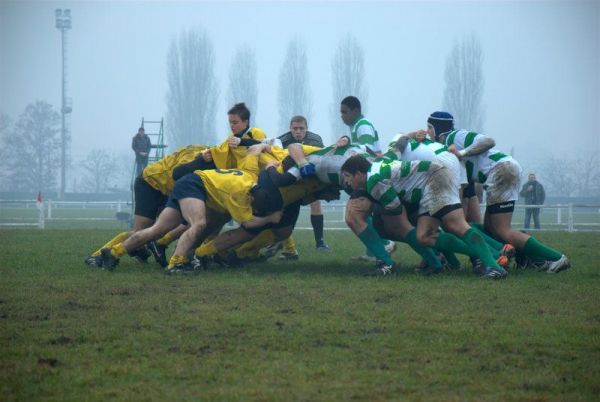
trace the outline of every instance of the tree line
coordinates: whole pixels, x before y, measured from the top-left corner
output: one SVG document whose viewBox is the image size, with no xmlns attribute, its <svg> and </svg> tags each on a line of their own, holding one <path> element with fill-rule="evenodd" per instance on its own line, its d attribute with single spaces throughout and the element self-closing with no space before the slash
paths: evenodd
<svg viewBox="0 0 600 402">
<path fill-rule="evenodd" d="M 215 71 L 215 50 L 209 35 L 204 30 L 186 30 L 171 41 L 167 58 L 166 131 L 172 148 L 194 143 L 216 144 L 219 140 L 215 128 L 216 110 L 220 92 Z M 0 173 L 1 187 L 17 191 L 54 191 L 57 187 L 57 175 L 60 165 L 60 114 L 46 101 L 36 101 L 28 105 L 15 122 L 5 115 L 0 115 L 0 139 L 4 146 L 0 147 L 0 155 L 6 168 Z M 442 109 L 453 112 L 457 126 L 482 132 L 485 118 L 482 103 L 484 87 L 482 46 L 474 34 L 457 40 L 447 56 L 444 78 L 445 86 L 441 102 Z M 289 41 L 278 78 L 278 124 L 280 133 L 287 132 L 290 116 L 303 114 L 310 122 L 313 110 L 306 43 L 298 36 Z M 352 34 L 348 34 L 339 41 L 331 60 L 332 83 L 330 119 L 332 133 L 342 133 L 348 131 L 339 117 L 339 101 L 346 96 L 355 95 L 367 106 L 368 102 L 364 49 Z M 133 163 L 129 151 L 121 156 L 112 156 L 107 151 L 96 149 L 90 151 L 82 160 L 70 161 L 72 188 L 79 192 L 103 193 L 115 188 L 128 188 Z M 248 46 L 241 46 L 235 52 L 230 65 L 226 95 L 227 106 L 242 101 L 246 103 L 255 116 L 258 110 L 257 62 L 254 50 Z M 556 184 L 550 183 L 550 192 L 554 189 L 573 194 L 598 187 L 598 171 L 595 156 L 567 162 L 564 158 L 544 167 L 554 182 L 563 177 L 573 177 Z M 554 174 L 557 168 L 564 174 Z"/>
</svg>

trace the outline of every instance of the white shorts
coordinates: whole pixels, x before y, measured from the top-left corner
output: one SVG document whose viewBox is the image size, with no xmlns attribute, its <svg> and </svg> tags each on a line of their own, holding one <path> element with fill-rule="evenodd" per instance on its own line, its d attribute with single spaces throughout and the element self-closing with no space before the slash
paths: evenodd
<svg viewBox="0 0 600 402">
<path fill-rule="evenodd" d="M 460 204 L 459 188 L 455 185 L 454 173 L 450 168 L 444 167 L 432 173 L 424 189 L 422 198 L 419 204 L 419 215 L 429 213 L 432 217 L 440 210 L 445 207 L 451 205 Z"/>
<path fill-rule="evenodd" d="M 434 161 L 438 161 L 444 166 L 448 168 L 452 173 L 454 182 L 456 183 L 456 187 L 458 188 L 462 185 L 468 183 L 465 166 L 459 160 L 455 155 L 449 152 L 442 152 L 433 158 Z"/>
<path fill-rule="evenodd" d="M 512 159 L 498 163 L 491 169 L 483 186 L 486 193 L 486 205 L 488 206 L 510 201 L 517 201 L 519 194 L 520 180 L 522 169 L 518 162 Z"/>
</svg>

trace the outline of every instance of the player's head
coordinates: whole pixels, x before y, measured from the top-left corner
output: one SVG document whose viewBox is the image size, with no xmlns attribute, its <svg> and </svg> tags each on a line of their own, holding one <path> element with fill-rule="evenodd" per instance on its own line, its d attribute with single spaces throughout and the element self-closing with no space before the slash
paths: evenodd
<svg viewBox="0 0 600 402">
<path fill-rule="evenodd" d="M 428 125 L 428 132 L 431 138 L 436 141 L 440 140 L 442 136 L 446 135 L 454 129 L 454 118 L 450 113 L 442 111 L 434 111 L 429 117 L 427 121 Z"/>
<path fill-rule="evenodd" d="M 283 208 L 283 199 L 277 187 L 270 179 L 266 171 L 262 171 L 259 175 L 259 179 L 257 184 L 253 186 L 250 192 L 251 198 L 251 204 L 254 216 L 262 217 L 270 214 Z"/>
<path fill-rule="evenodd" d="M 366 176 L 371 164 L 367 159 L 360 155 L 354 155 L 345 161 L 341 168 L 342 174 L 344 179 L 344 183 L 354 190 L 360 190 L 365 188 L 366 184 Z"/>
<path fill-rule="evenodd" d="M 141 126 L 138 130 L 138 134 L 145 134 L 145 129 L 142 127 Z"/>
<path fill-rule="evenodd" d="M 354 123 L 361 114 L 361 104 L 358 98 L 354 96 L 347 96 L 341 101 L 340 110 L 341 118 L 344 123 L 349 126 L 353 125 Z"/>
<path fill-rule="evenodd" d="M 531 182 L 536 181 L 536 175 L 534 173 L 530 173 L 528 176 L 528 181 L 530 181 Z"/>
<path fill-rule="evenodd" d="M 295 140 L 300 142 L 303 141 L 306 136 L 308 126 L 306 118 L 303 116 L 298 115 L 293 117 L 290 122 L 290 131 Z"/>
<path fill-rule="evenodd" d="M 243 102 L 234 105 L 228 112 L 228 119 L 231 130 L 236 134 L 244 131 L 248 128 L 249 124 L 250 116 L 251 115 L 249 110 Z"/>
</svg>

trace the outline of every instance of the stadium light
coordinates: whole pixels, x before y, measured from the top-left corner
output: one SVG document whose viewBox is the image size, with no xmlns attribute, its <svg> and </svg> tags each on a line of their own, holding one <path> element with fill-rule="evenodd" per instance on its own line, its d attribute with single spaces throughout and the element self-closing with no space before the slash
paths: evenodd
<svg viewBox="0 0 600 402">
<path fill-rule="evenodd" d="M 67 76 L 66 71 L 67 67 L 66 58 L 67 31 L 71 29 L 71 14 L 69 9 L 55 9 L 56 24 L 56 28 L 61 31 L 62 47 L 62 98 L 61 113 L 62 117 L 61 136 L 61 178 L 59 199 L 64 199 L 66 183 L 66 166 L 67 160 L 66 153 L 68 133 L 67 120 L 67 115 L 71 113 L 72 109 L 70 99 L 67 99 Z"/>
</svg>

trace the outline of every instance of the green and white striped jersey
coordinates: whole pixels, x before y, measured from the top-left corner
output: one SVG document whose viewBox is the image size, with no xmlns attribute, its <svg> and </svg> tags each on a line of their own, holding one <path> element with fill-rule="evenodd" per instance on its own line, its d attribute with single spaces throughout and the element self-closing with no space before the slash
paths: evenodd
<svg viewBox="0 0 600 402">
<path fill-rule="evenodd" d="M 359 144 L 367 146 L 370 150 L 376 153 L 382 152 L 377 131 L 371 122 L 361 115 L 351 128 L 350 138 L 353 144 Z"/>
<path fill-rule="evenodd" d="M 501 152 L 495 149 L 489 149 L 489 150 L 477 155 L 462 157 L 467 171 L 467 177 L 471 180 L 481 183 L 485 183 L 490 170 L 499 163 L 505 161 L 512 160 L 512 157 Z M 475 132 L 471 132 L 464 130 L 454 130 L 447 135 L 446 140 L 446 146 L 455 145 L 457 150 L 461 151 L 467 148 L 477 141 L 477 137 L 485 137 Z"/>
<path fill-rule="evenodd" d="M 439 162 L 433 161 L 376 161 L 371 166 L 367 174 L 366 191 L 378 202 L 387 209 L 396 209 L 401 205 L 401 201 L 418 204 L 422 198 L 425 187 L 431 175 L 443 167 Z"/>
<path fill-rule="evenodd" d="M 306 157 L 307 161 L 315 166 L 316 178 L 323 183 L 337 185 L 342 187 L 342 182 L 341 167 L 351 156 L 361 154 L 371 161 L 374 158 L 369 154 L 364 146 L 356 144 L 352 144 L 344 147 L 336 148 L 332 145 L 313 152 Z M 287 172 L 295 176 L 298 181 L 301 177 L 300 170 L 296 167 L 292 167 Z"/>
<path fill-rule="evenodd" d="M 401 151 L 395 147 L 396 143 L 403 134 L 397 134 L 393 138 L 388 147 L 388 151 L 384 155 L 391 159 L 408 161 L 419 160 L 433 160 L 438 155 L 444 152 L 447 152 L 447 147 L 442 144 L 426 139 L 421 142 L 416 141 L 415 139 L 409 138 L 406 147 Z"/>
</svg>

